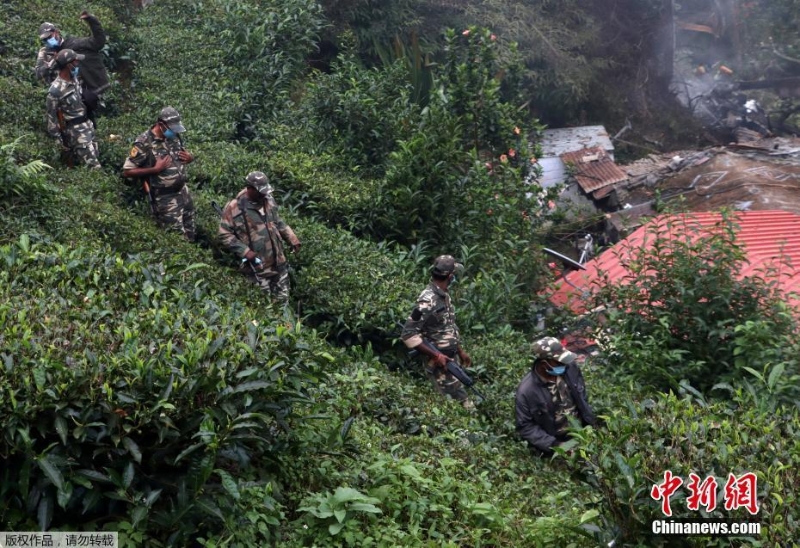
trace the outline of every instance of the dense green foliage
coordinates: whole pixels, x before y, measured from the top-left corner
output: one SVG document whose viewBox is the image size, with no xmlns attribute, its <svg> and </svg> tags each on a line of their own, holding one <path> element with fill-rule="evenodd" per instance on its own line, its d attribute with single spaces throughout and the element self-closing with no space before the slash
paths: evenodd
<svg viewBox="0 0 800 548">
<path fill-rule="evenodd" d="M 610 345 L 615 349 L 612 359 L 622 372 L 630 373 L 637 381 L 663 389 L 676 388 L 683 379 L 702 391 L 707 391 L 715 385 L 749 377 L 748 370 L 763 374 L 762 368 L 767 368 L 767 378 L 776 367 L 777 379 L 785 370 L 788 376 L 799 370 L 796 322 L 775 286 L 766 280 L 776 277 L 774 270 L 739 279 L 734 274 L 745 269 L 746 256 L 742 245 L 736 242 L 737 227 L 734 219 L 724 216 L 715 227 L 703 230 L 689 216 L 665 217 L 652 225 L 647 236 L 653 244 L 643 249 L 621 249 L 617 252 L 625 255 L 631 273 L 622 285 L 605 280 L 599 300 L 609 306 Z M 797 401 L 796 377 L 784 379 L 781 386 L 789 391 L 782 397 L 788 404 Z M 783 263 L 772 268 L 792 268 Z M 777 388 L 772 380 L 769 389 Z"/>
<path fill-rule="evenodd" d="M 662 278 L 652 291 L 695 291 L 693 306 L 660 310 L 658 326 L 615 315 L 608 355 L 584 365 L 590 399 L 607 425 L 576 432 L 578 452 L 565 459 L 534 460 L 514 435 L 513 396 L 518 381 L 529 369 L 529 303 L 544 282 L 540 234 L 552 221 L 531 160 L 539 122 L 528 117 L 519 85 L 532 76 L 529 50 L 519 58 L 508 34 L 463 24 L 445 35 L 445 47 L 425 78 L 411 73 L 431 39 L 380 67 L 367 67 L 351 49 L 332 64 L 330 73 L 308 73 L 306 62 L 319 35 L 346 43 L 333 33 L 349 25 L 360 41 L 393 38 L 395 21 L 431 25 L 407 16 L 420 2 L 325 1 L 215 0 L 159 0 L 142 12 L 109 0 L 91 5 L 109 31 L 108 63 L 118 71 L 97 130 L 104 170 L 65 169 L 42 134 L 44 91 L 30 73 L 41 18 L 83 35 L 79 1 L 0 4 L 0 62 L 0 302 L 0 521 L 5 529 L 117 530 L 125 546 L 543 546 L 658 546 L 646 530 L 659 505 L 646 495 L 667 467 L 680 475 L 758 472 L 763 546 L 796 546 L 797 431 L 795 340 L 785 312 L 774 306 L 768 285 L 736 283 L 739 256 L 729 237 L 709 242 L 718 266 L 700 269 L 694 243 L 671 250 L 675 280 Z M 270 173 L 285 217 L 304 243 L 299 255 L 291 257 L 292 310 L 279 310 L 238 276 L 216 239 L 217 219 L 210 205 L 231 199 L 253 168 Z M 455 253 L 468 267 L 452 290 L 475 377 L 486 398 L 474 415 L 436 394 L 395 339 L 414 298 L 426 282 L 431 258 L 442 252 Z M 199 246 L 155 228 L 137 189 L 123 186 L 117 173 L 132 141 L 167 103 L 181 110 L 187 129 L 187 147 L 198 157 L 188 170 L 198 212 Z M 714 361 L 682 338 L 703 333 L 734 374 L 702 396 L 684 380 Z M 576 71 L 544 70 L 541 83 L 563 76 L 558 93 L 543 87 L 541 97 L 576 105 L 589 90 L 587 60 L 576 56 Z M 547 42 L 587 21 L 576 2 L 564 2 L 564 24 L 537 26 Z M 542 57 L 564 60 L 584 50 L 594 32 L 590 29 Z M 665 368 L 673 370 L 679 398 L 643 385 L 666 379 Z M 538 7 L 542 17 L 555 17 L 559 3 L 537 2 Z M 620 311 L 637 303 L 621 290 L 613 296 Z M 459 14 L 510 2 L 470 2 Z M 667 330 L 690 320 L 696 333 Z M 714 302 L 717 289 L 738 306 Z M 656 269 L 665 258 L 657 254 L 648 263 Z M 643 378 L 642 363 L 658 374 Z"/>
</svg>

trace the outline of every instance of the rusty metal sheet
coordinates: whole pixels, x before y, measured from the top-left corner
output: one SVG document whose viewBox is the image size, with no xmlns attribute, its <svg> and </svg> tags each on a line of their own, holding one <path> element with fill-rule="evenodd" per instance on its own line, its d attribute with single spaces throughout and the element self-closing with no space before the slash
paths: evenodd
<svg viewBox="0 0 800 548">
<path fill-rule="evenodd" d="M 600 147 L 591 147 L 577 151 L 564 153 L 560 157 L 563 163 L 574 170 L 573 175 L 583 190 L 587 193 L 591 193 L 599 189 L 624 181 L 628 178 L 626 173 L 618 167 L 605 150 Z"/>
</svg>

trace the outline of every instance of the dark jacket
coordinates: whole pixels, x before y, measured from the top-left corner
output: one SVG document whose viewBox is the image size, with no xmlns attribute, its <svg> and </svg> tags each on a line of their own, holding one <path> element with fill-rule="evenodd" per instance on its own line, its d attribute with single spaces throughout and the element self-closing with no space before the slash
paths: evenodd
<svg viewBox="0 0 800 548">
<path fill-rule="evenodd" d="M 58 69 L 53 62 L 56 55 L 61 49 L 71 49 L 78 53 L 86 56 L 80 64 L 80 78 L 84 85 L 84 93 L 98 95 L 109 86 L 109 78 L 104 63 L 102 51 L 106 43 L 106 34 L 99 20 L 93 16 L 89 16 L 86 21 L 90 28 L 91 36 L 87 37 L 81 37 L 65 36 L 61 45 L 56 49 L 42 48 L 37 58 L 35 70 L 36 76 L 44 81 L 49 86 L 58 74 Z"/>
<path fill-rule="evenodd" d="M 527 441 L 533 450 L 543 456 L 549 456 L 553 455 L 552 446 L 561 441 L 556 436 L 555 414 L 556 410 L 550 393 L 545 382 L 535 372 L 531 371 L 523 379 L 517 389 L 515 400 L 516 426 L 516 431 L 521 438 Z M 567 366 L 564 377 L 574 401 L 576 409 L 584 425 L 595 425 L 596 417 L 587 400 L 585 385 L 583 377 L 579 367 L 573 364 Z"/>
</svg>

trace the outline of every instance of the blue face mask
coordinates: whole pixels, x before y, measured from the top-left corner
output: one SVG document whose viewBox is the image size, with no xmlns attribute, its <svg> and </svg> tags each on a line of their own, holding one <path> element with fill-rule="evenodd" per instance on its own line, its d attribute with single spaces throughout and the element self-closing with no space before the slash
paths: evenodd
<svg viewBox="0 0 800 548">
<path fill-rule="evenodd" d="M 547 373 L 554 376 L 563 376 L 566 370 L 566 366 L 554 366 L 547 369 Z"/>
<path fill-rule="evenodd" d="M 163 134 L 166 139 L 171 139 L 169 140 L 176 138 L 177 134 L 173 131 L 168 128 L 163 131 Z"/>
<path fill-rule="evenodd" d="M 52 36 L 46 40 L 46 43 L 49 48 L 53 49 L 57 48 L 60 44 L 58 39 Z"/>
<path fill-rule="evenodd" d="M 80 71 L 80 67 L 73 67 L 70 72 L 73 77 L 73 78 L 77 77 Z"/>
</svg>

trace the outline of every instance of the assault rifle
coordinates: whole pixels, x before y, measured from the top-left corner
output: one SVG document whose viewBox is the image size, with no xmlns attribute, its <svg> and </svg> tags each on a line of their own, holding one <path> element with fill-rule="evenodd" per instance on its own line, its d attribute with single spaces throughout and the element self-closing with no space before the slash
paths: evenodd
<svg viewBox="0 0 800 548">
<path fill-rule="evenodd" d="M 474 385 L 474 381 L 462 367 L 454 360 L 448 357 L 445 367 L 447 371 L 462 383 L 466 387 L 470 389 L 483 400 L 487 399 Z M 432 343 L 424 339 L 421 344 L 427 349 L 435 353 L 442 353 Z M 416 349 L 412 349 L 408 354 L 412 356 L 422 355 L 422 353 Z"/>
<path fill-rule="evenodd" d="M 57 112 L 57 116 L 62 146 L 60 153 L 62 163 L 66 164 L 70 168 L 74 168 L 74 158 L 72 149 L 70 147 L 69 134 L 67 131 L 67 127 L 63 111 L 60 108 Z"/>
<path fill-rule="evenodd" d="M 253 274 L 258 282 L 262 281 L 256 268 L 256 266 L 260 266 L 262 262 L 260 258 L 256 257 L 254 261 L 250 261 L 246 258 L 242 258 L 241 262 L 244 263 L 246 262 L 250 267 Z M 217 202 L 212 200 L 211 205 L 214 210 L 221 219 L 223 211 L 221 207 Z"/>
<path fill-rule="evenodd" d="M 149 183 L 149 176 L 144 176 L 146 177 L 142 177 L 143 186 L 143 190 L 147 196 L 151 209 L 152 214 L 153 212 L 154 217 L 158 217 L 158 213 L 156 203 L 152 192 Z"/>
</svg>

